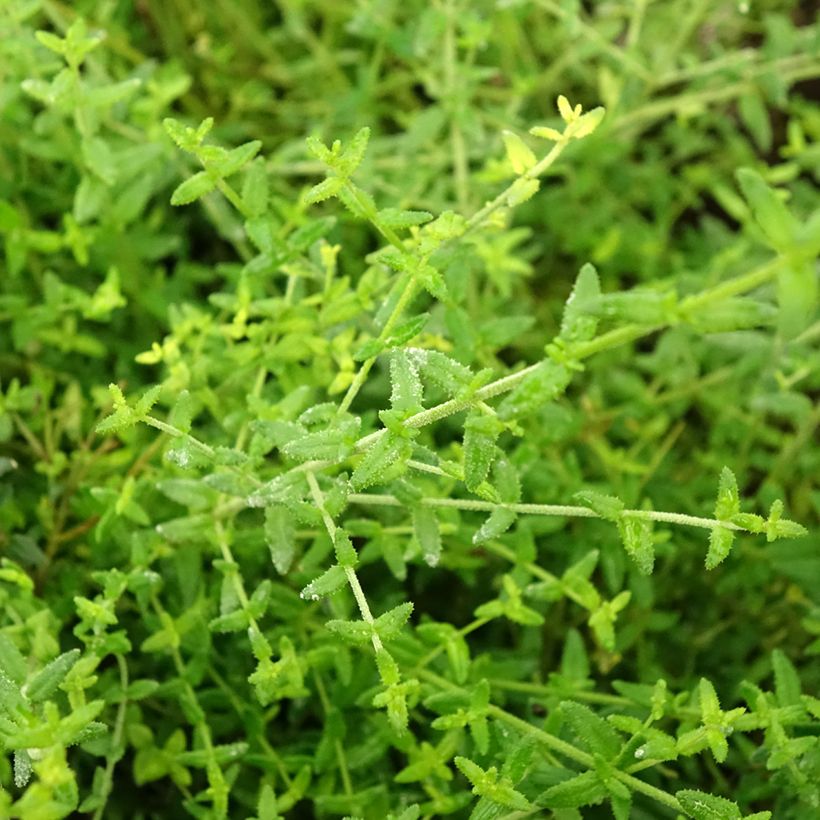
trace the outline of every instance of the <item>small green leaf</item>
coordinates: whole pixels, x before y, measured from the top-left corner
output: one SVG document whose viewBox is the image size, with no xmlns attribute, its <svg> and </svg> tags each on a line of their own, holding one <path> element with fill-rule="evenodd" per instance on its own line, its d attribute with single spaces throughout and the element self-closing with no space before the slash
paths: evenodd
<svg viewBox="0 0 820 820">
<path fill-rule="evenodd" d="M 344 568 L 351 568 L 356 566 L 358 562 L 358 555 L 356 550 L 351 541 L 350 537 L 347 532 L 340 528 L 335 531 L 334 542 L 334 548 L 337 561 L 339 565 Z"/>
<path fill-rule="evenodd" d="M 540 187 L 540 182 L 538 179 L 522 177 L 516 180 L 510 188 L 506 198 L 508 207 L 515 207 L 531 199 L 538 191 Z"/>
<path fill-rule="evenodd" d="M 5 675 L 7 679 L 18 686 L 22 685 L 27 676 L 27 665 L 26 660 L 20 652 L 15 643 L 4 633 L 0 633 L 0 675 Z"/>
<path fill-rule="evenodd" d="M 505 427 L 497 418 L 475 410 L 468 417 L 465 423 L 464 444 L 464 472 L 465 484 L 470 491 L 475 492 L 487 478 L 491 466 L 496 457 L 497 452 L 495 442 Z"/>
<path fill-rule="evenodd" d="M 765 235 L 774 248 L 780 251 L 787 250 L 795 241 L 798 224 L 782 200 L 757 172 L 748 168 L 741 168 L 735 173 L 745 198 L 749 202 L 757 222 Z"/>
<path fill-rule="evenodd" d="M 407 440 L 389 431 L 382 436 L 368 449 L 351 475 L 350 482 L 354 489 L 359 490 L 377 483 L 385 478 L 387 472 L 406 461 L 411 456 L 411 445 Z"/>
<path fill-rule="evenodd" d="M 549 788 L 538 797 L 536 802 L 540 805 L 553 809 L 572 809 L 600 803 L 607 797 L 608 791 L 596 772 L 588 771 L 570 778 Z"/>
<path fill-rule="evenodd" d="M 502 134 L 507 156 L 515 174 L 520 175 L 525 173 L 536 164 L 537 160 L 535 155 L 529 147 L 513 132 L 505 130 Z"/>
<path fill-rule="evenodd" d="M 414 607 L 410 601 L 397 606 L 378 617 L 375 621 L 375 630 L 383 640 L 388 640 L 398 635 L 401 630 L 407 622 L 412 612 Z"/>
<path fill-rule="evenodd" d="M 300 595 L 303 599 L 308 600 L 317 601 L 321 598 L 332 594 L 336 592 L 344 586 L 346 582 L 346 576 L 344 568 L 338 565 L 334 565 L 310 583 L 301 591 Z"/>
<path fill-rule="evenodd" d="M 539 138 L 557 142 L 561 142 L 564 138 L 563 133 L 553 128 L 544 126 L 537 126 L 530 128 L 529 133 Z"/>
<path fill-rule="evenodd" d="M 625 550 L 635 562 L 640 572 L 645 575 L 651 575 L 654 566 L 655 554 L 651 520 L 634 516 L 622 515 L 618 522 L 618 527 Z"/>
<path fill-rule="evenodd" d="M 263 144 L 258 140 L 253 140 L 243 144 L 227 152 L 224 158 L 219 161 L 215 166 L 220 176 L 224 178 L 232 175 L 238 171 L 254 158 L 261 148 Z"/>
<path fill-rule="evenodd" d="M 390 208 L 379 210 L 378 216 L 382 225 L 395 229 L 403 229 L 424 224 L 433 219 L 433 215 L 426 211 L 413 211 Z"/>
<path fill-rule="evenodd" d="M 602 121 L 605 115 L 605 109 L 602 107 L 597 107 L 582 115 L 572 122 L 566 130 L 566 135 L 571 138 L 576 139 L 582 139 L 591 134 L 595 131 Z"/>
<path fill-rule="evenodd" d="M 171 205 L 178 206 L 188 204 L 200 198 L 214 189 L 216 185 L 216 181 L 207 171 L 200 171 L 179 185 L 172 194 L 171 199 Z"/>
<path fill-rule="evenodd" d="M 369 642 L 373 635 L 374 630 L 372 625 L 363 621 L 330 620 L 326 624 L 326 628 L 333 633 L 338 635 L 346 641 L 355 645 L 361 645 Z"/>
<path fill-rule="evenodd" d="M 517 514 L 513 511 L 507 508 L 499 507 L 492 512 L 479 529 L 473 536 L 473 543 L 479 545 L 484 543 L 501 535 L 509 529 L 517 518 Z"/>
<path fill-rule="evenodd" d="M 588 751 L 600 754 L 607 760 L 613 760 L 620 750 L 621 742 L 617 733 L 611 726 L 588 707 L 582 704 L 571 701 L 561 702 L 560 709 L 579 741 Z"/>
<path fill-rule="evenodd" d="M 576 117 L 576 113 L 566 97 L 563 95 L 559 95 L 556 102 L 559 113 L 563 120 L 568 123 L 572 122 Z"/>
<path fill-rule="evenodd" d="M 820 287 L 814 261 L 795 261 L 779 270 L 777 284 L 777 292 L 779 311 L 778 328 L 785 337 L 790 339 L 796 336 L 810 324 L 816 312 Z"/>
<path fill-rule="evenodd" d="M 775 681 L 775 695 L 778 703 L 781 707 L 796 706 L 801 706 L 801 684 L 799 676 L 794 666 L 782 650 L 774 649 L 771 657 Z"/>
<path fill-rule="evenodd" d="M 264 161 L 259 157 L 249 167 L 244 177 L 241 196 L 244 205 L 248 212 L 255 217 L 261 216 L 266 210 L 268 199 L 268 179 Z"/>
<path fill-rule="evenodd" d="M 529 415 L 564 393 L 572 378 L 571 371 L 566 365 L 549 360 L 544 360 L 522 380 L 504 400 L 499 407 L 499 417 L 504 420 L 517 419 Z"/>
<path fill-rule="evenodd" d="M 585 506 L 593 510 L 597 515 L 606 520 L 617 522 L 621 522 L 621 514 L 624 509 L 624 503 L 617 497 L 606 495 L 590 490 L 583 490 L 576 493 L 573 497 L 578 501 Z"/>
<path fill-rule="evenodd" d="M 724 798 L 696 790 L 683 790 L 676 792 L 675 796 L 687 814 L 695 820 L 740 820 L 742 816 L 740 809 L 737 804 Z"/>
<path fill-rule="evenodd" d="M 35 34 L 36 39 L 44 46 L 53 52 L 63 56 L 66 52 L 66 41 L 62 38 L 48 31 L 38 30 Z"/>
<path fill-rule="evenodd" d="M 437 565 L 440 558 L 442 545 L 437 516 L 433 508 L 417 505 L 412 509 L 412 517 L 414 533 L 422 553 L 423 559 L 429 566 L 433 567 Z"/>
<path fill-rule="evenodd" d="M 370 136 L 370 129 L 367 127 L 362 127 L 349 142 L 341 157 L 339 165 L 341 170 L 346 176 L 350 176 L 358 167 L 361 163 L 367 148 Z"/>
<path fill-rule="evenodd" d="M 223 634 L 244 631 L 248 628 L 249 622 L 248 613 L 242 609 L 238 609 L 234 611 L 217 617 L 211 620 L 208 624 L 210 631 Z"/>
<path fill-rule="evenodd" d="M 733 531 L 723 527 L 718 526 L 711 529 L 709 540 L 709 547 L 706 559 L 706 569 L 709 570 L 713 569 L 721 563 L 728 555 L 731 550 L 735 535 Z"/>
<path fill-rule="evenodd" d="M 565 305 L 562 320 L 560 336 L 566 341 L 588 341 L 594 337 L 598 323 L 598 318 L 595 312 L 601 295 L 599 279 L 596 269 L 588 262 L 580 270 L 571 293 Z"/>
<path fill-rule="evenodd" d="M 345 180 L 341 177 L 331 176 L 311 188 L 305 196 L 304 200 L 306 204 L 316 204 L 332 197 L 337 196 L 345 185 Z"/>
<path fill-rule="evenodd" d="M 422 409 L 423 390 L 415 360 L 407 350 L 401 348 L 392 352 L 390 359 L 391 407 L 396 410 L 414 413 Z"/>
<path fill-rule="evenodd" d="M 26 687 L 26 694 L 29 700 L 33 703 L 44 701 L 52 695 L 68 673 L 80 658 L 80 649 L 73 649 L 59 656 L 38 672 Z"/>
<path fill-rule="evenodd" d="M 425 379 L 440 387 L 451 396 L 455 395 L 471 383 L 474 375 L 470 369 L 445 354 L 432 350 L 418 351 L 416 358 L 418 359 L 420 372 Z"/>
<path fill-rule="evenodd" d="M 772 542 L 781 538 L 793 538 L 805 536 L 808 531 L 801 525 L 787 519 L 782 519 L 783 505 L 782 501 L 778 499 L 772 503 L 768 518 L 764 524 L 768 542 Z"/>
<path fill-rule="evenodd" d="M 723 467 L 720 478 L 717 501 L 715 506 L 714 513 L 715 517 L 719 520 L 726 521 L 731 521 L 735 515 L 740 512 L 740 501 L 738 488 L 736 479 L 732 471 L 727 467 Z"/>
</svg>

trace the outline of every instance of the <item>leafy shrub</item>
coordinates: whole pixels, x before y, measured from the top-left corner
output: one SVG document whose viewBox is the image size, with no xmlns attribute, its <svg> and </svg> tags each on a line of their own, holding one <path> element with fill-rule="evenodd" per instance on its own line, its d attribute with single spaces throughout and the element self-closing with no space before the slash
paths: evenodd
<svg viewBox="0 0 820 820">
<path fill-rule="evenodd" d="M 820 235 L 816 190 L 819 118 L 802 82 L 817 76 L 817 26 L 799 4 L 667 3 L 478 2 L 315 4 L 74 3 L 8 0 L 0 8 L 0 227 L 4 248 L 0 317 L 0 548 L 0 816 L 36 820 L 65 817 L 427 817 L 820 818 L 819 647 L 817 257 Z"/>
</svg>

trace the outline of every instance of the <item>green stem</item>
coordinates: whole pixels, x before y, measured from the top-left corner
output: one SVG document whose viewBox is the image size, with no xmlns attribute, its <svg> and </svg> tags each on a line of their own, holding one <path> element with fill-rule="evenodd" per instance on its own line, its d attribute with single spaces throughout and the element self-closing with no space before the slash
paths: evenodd
<svg viewBox="0 0 820 820">
<path fill-rule="evenodd" d="M 384 224 L 377 212 L 368 201 L 359 196 L 359 190 L 353 182 L 347 181 L 345 187 L 349 196 L 354 199 L 363 214 L 387 241 L 399 250 L 405 252 L 405 247 L 402 241 L 392 228 Z"/>
<path fill-rule="evenodd" d="M 595 761 L 593 756 L 578 749 L 574 746 L 491 703 L 488 708 L 488 714 L 495 719 L 512 727 L 524 734 L 528 735 L 541 744 L 588 769 L 595 769 Z M 616 770 L 614 774 L 621 782 L 634 791 L 639 792 L 676 811 L 682 812 L 683 808 L 674 796 L 623 771 Z M 427 670 L 421 670 L 419 676 L 441 689 L 452 691 L 459 691 L 460 687 Z"/>
<path fill-rule="evenodd" d="M 407 281 L 390 315 L 384 325 L 378 337 L 379 341 L 385 341 L 399 320 L 405 309 L 415 294 L 415 282 L 412 277 L 408 277 Z M 374 355 L 364 362 L 354 378 L 338 408 L 338 414 L 346 412 L 361 388 L 368 374 L 378 357 Z"/>
<path fill-rule="evenodd" d="M 572 25 L 603 52 L 614 58 L 618 62 L 629 72 L 644 80 L 651 80 L 652 72 L 620 48 L 605 38 L 597 29 L 581 20 L 581 18 L 552 0 L 538 0 L 538 5 L 561 20 L 571 19 Z"/>
<path fill-rule="evenodd" d="M 423 506 L 438 508 L 452 508 L 469 511 L 492 512 L 499 508 L 507 509 L 520 514 L 602 519 L 604 517 L 589 508 L 580 506 L 521 503 L 499 503 L 475 499 L 444 498 L 424 497 L 418 501 Z M 631 509 L 620 512 L 622 516 L 708 529 L 714 529 L 720 527 L 737 531 L 746 531 L 741 527 L 732 523 L 714 519 L 670 512 Z M 400 500 L 394 496 L 383 494 L 361 494 L 353 493 L 348 496 L 348 503 L 375 506 L 404 506 Z"/>
<path fill-rule="evenodd" d="M 314 501 L 322 516 L 325 527 L 332 542 L 335 541 L 337 526 L 326 509 L 324 496 L 313 472 L 307 472 L 306 476 Z M 347 565 L 344 569 L 346 578 L 356 601 L 362 618 L 368 625 L 375 622 L 355 570 Z M 373 632 L 371 639 L 374 650 L 378 652 L 384 647 L 378 634 Z"/>
<path fill-rule="evenodd" d="M 120 677 L 120 687 L 122 691 L 122 698 L 118 707 L 111 743 L 111 750 L 107 757 L 106 767 L 104 771 L 102 784 L 99 791 L 101 801 L 93 816 L 93 820 L 102 820 L 103 816 L 113 785 L 113 772 L 118 761 L 123 757 L 125 750 L 123 738 L 128 701 L 126 695 L 129 679 L 128 668 L 124 657 L 120 654 L 116 654 Z"/>
<path fill-rule="evenodd" d="M 567 146 L 569 140 L 565 138 L 555 144 L 545 157 L 524 174 L 518 177 L 505 189 L 492 200 L 486 204 L 467 221 L 465 230 L 462 236 L 466 235 L 482 225 L 489 216 L 505 204 L 515 185 L 522 179 L 529 180 L 536 179 L 552 166 Z"/>
<path fill-rule="evenodd" d="M 453 155 L 453 164 L 457 201 L 462 210 L 466 209 L 469 198 L 469 172 L 464 137 L 458 119 L 461 108 L 468 101 L 461 99 L 456 79 L 457 53 L 455 31 L 455 10 L 452 0 L 448 0 L 446 11 L 447 19 L 443 52 L 445 85 L 450 107 L 450 138 Z"/>
</svg>

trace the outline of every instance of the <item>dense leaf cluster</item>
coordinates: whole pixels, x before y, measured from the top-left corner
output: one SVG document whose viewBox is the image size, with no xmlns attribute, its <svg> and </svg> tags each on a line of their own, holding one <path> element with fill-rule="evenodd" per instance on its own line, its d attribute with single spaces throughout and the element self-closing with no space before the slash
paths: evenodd
<svg viewBox="0 0 820 820">
<path fill-rule="evenodd" d="M 777 819 L 820 819 L 820 559 L 816 550 L 820 507 L 817 147 L 820 119 L 802 81 L 816 77 L 820 31 L 799 3 L 616 3 L 363 0 L 360 4 L 146 1 L 139 4 L 5 0 L 0 14 L 0 817 L 45 820 L 81 815 L 97 818 L 462 817 Z"/>
</svg>

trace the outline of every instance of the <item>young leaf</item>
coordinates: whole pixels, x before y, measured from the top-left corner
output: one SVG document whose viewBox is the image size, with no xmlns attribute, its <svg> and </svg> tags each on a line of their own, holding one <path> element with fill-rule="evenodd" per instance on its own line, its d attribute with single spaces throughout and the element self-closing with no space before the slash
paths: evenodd
<svg viewBox="0 0 820 820">
<path fill-rule="evenodd" d="M 441 552 L 441 539 L 438 521 L 435 511 L 431 508 L 416 504 L 412 511 L 412 518 L 414 533 L 421 550 L 425 562 L 432 567 L 438 564 Z"/>
<path fill-rule="evenodd" d="M 370 138 L 370 129 L 367 127 L 362 127 L 351 139 L 341 157 L 339 164 L 340 169 L 346 176 L 350 176 L 358 167 L 362 161 Z"/>
<path fill-rule="evenodd" d="M 475 534 L 473 536 L 473 543 L 479 545 L 484 543 L 501 535 L 509 529 L 517 518 L 517 514 L 513 511 L 502 507 L 498 507 L 490 515 Z"/>
<path fill-rule="evenodd" d="M 390 468 L 407 460 L 411 454 L 411 445 L 407 440 L 389 431 L 382 436 L 368 449 L 351 475 L 350 484 L 356 491 L 375 484 L 384 479 L 387 472 Z"/>
<path fill-rule="evenodd" d="M 676 798 L 688 815 L 696 820 L 741 820 L 742 814 L 737 804 L 724 798 L 696 790 L 682 790 L 675 793 Z"/>
<path fill-rule="evenodd" d="M 215 167 L 221 177 L 225 178 L 232 175 L 238 171 L 254 158 L 262 146 L 261 140 L 254 140 L 243 144 L 227 152 L 225 156 L 217 163 L 215 163 Z"/>
<path fill-rule="evenodd" d="M 341 422 L 326 429 L 306 434 L 288 442 L 281 448 L 284 453 L 290 457 L 302 462 L 313 460 L 341 461 L 351 452 L 360 426 L 360 422 L 358 418 Z"/>
<path fill-rule="evenodd" d="M 334 539 L 334 548 L 338 564 L 343 568 L 355 567 L 358 562 L 358 555 L 347 532 L 340 528 L 337 528 Z"/>
<path fill-rule="evenodd" d="M 283 506 L 277 505 L 272 505 L 265 508 L 265 523 L 264 530 L 273 564 L 279 574 L 286 574 L 290 568 L 296 553 L 295 530 L 292 513 Z"/>
<path fill-rule="evenodd" d="M 709 548 L 707 553 L 705 565 L 707 570 L 713 569 L 721 563 L 728 555 L 731 550 L 735 535 L 734 531 L 728 529 L 724 527 L 717 526 L 711 530 L 709 540 Z"/>
<path fill-rule="evenodd" d="M 619 736 L 611 726 L 588 707 L 582 704 L 571 701 L 566 701 L 560 704 L 560 709 L 575 734 L 581 743 L 588 751 L 600 754 L 607 760 L 613 760 L 620 750 L 621 744 Z"/>
<path fill-rule="evenodd" d="M 777 284 L 777 294 L 779 311 L 778 326 L 781 333 L 788 339 L 794 338 L 809 325 L 816 312 L 820 287 L 814 262 L 794 260 L 779 272 Z"/>
<path fill-rule="evenodd" d="M 768 543 L 783 538 L 793 538 L 803 536 L 807 534 L 807 530 L 801 525 L 787 519 L 782 519 L 783 505 L 782 501 L 778 499 L 772 503 L 767 521 L 764 524 Z"/>
<path fill-rule="evenodd" d="M 560 334 L 561 338 L 568 342 L 579 341 L 588 341 L 594 337 L 598 323 L 598 319 L 594 312 L 601 295 L 599 279 L 596 269 L 588 262 L 580 270 L 571 293 L 565 305 L 563 314 Z"/>
<path fill-rule="evenodd" d="M 595 771 L 588 771 L 570 778 L 549 788 L 538 797 L 536 801 L 539 805 L 553 809 L 572 809 L 600 803 L 608 796 L 608 790 Z"/>
<path fill-rule="evenodd" d="M 216 185 L 216 180 L 207 171 L 200 171 L 179 185 L 172 194 L 171 199 L 171 204 L 175 206 L 186 205 L 200 198 L 214 189 Z"/>
<path fill-rule="evenodd" d="M 382 225 L 395 229 L 403 229 L 415 226 L 421 225 L 433 219 L 433 215 L 426 211 L 411 211 L 392 208 L 387 208 L 379 211 L 378 216 Z"/>
<path fill-rule="evenodd" d="M 305 195 L 304 200 L 306 204 L 315 204 L 338 195 L 342 190 L 345 184 L 345 180 L 342 177 L 332 176 L 313 186 Z"/>
<path fill-rule="evenodd" d="M 645 575 L 650 575 L 653 569 L 655 557 L 651 520 L 632 516 L 622 515 L 618 521 L 618 527 L 625 550 L 635 562 L 640 572 Z"/>
<path fill-rule="evenodd" d="M 508 207 L 515 207 L 529 200 L 537 193 L 540 188 L 540 182 L 538 179 L 522 177 L 516 180 L 510 188 L 506 198 Z"/>
<path fill-rule="evenodd" d="M 531 414 L 548 402 L 563 394 L 571 380 L 571 370 L 565 365 L 546 359 L 540 363 L 536 369 L 525 377 L 504 400 L 499 407 L 499 417 L 503 420 L 523 417 Z"/>
<path fill-rule="evenodd" d="M 419 356 L 419 368 L 422 375 L 425 379 L 440 387 L 448 394 L 452 396 L 458 393 L 472 382 L 473 374 L 471 370 L 445 354 L 432 350 L 425 350 L 423 356 Z"/>
<path fill-rule="evenodd" d="M 407 622 L 414 608 L 412 602 L 406 602 L 384 613 L 375 620 L 375 630 L 383 640 L 388 640 L 398 635 L 401 630 Z"/>
<path fill-rule="evenodd" d="M 577 118 L 566 130 L 566 136 L 575 139 L 582 139 L 595 131 L 605 116 L 605 109 L 602 107 L 597 107 Z"/>
<path fill-rule="evenodd" d="M 68 673 L 80 658 L 80 649 L 73 649 L 59 656 L 38 672 L 26 687 L 26 694 L 31 703 L 37 703 L 49 698 L 63 681 Z"/>
<path fill-rule="evenodd" d="M 344 568 L 338 565 L 334 565 L 310 583 L 301 591 L 300 595 L 303 599 L 308 600 L 317 601 L 321 598 L 332 594 L 336 592 L 346 584 L 346 576 Z"/>
<path fill-rule="evenodd" d="M 775 686 L 775 694 L 778 704 L 782 707 L 801 705 L 801 684 L 799 676 L 794 666 L 782 650 L 774 649 L 771 658 L 774 672 Z"/>
<path fill-rule="evenodd" d="M 743 193 L 751 207 L 757 222 L 769 241 L 776 250 L 785 251 L 794 243 L 798 224 L 779 196 L 771 189 L 757 172 L 749 168 L 741 168 L 736 173 L 737 179 Z"/>
<path fill-rule="evenodd" d="M 469 490 L 475 492 L 486 479 L 497 452 L 495 442 L 505 427 L 497 418 L 474 410 L 468 417 L 465 423 L 464 444 L 464 472 L 465 484 Z"/>
<path fill-rule="evenodd" d="M 506 130 L 502 133 L 507 156 L 515 174 L 520 175 L 525 173 L 536 164 L 537 160 L 535 155 L 529 147 L 513 132 Z"/>
<path fill-rule="evenodd" d="M 374 631 L 372 625 L 363 621 L 332 620 L 325 623 L 326 628 L 331 632 L 338 635 L 350 643 L 360 645 L 368 643 L 371 639 Z"/>
<path fill-rule="evenodd" d="M 0 676 L 5 675 L 7 679 L 18 686 L 22 685 L 27 676 L 27 664 L 25 659 L 13 641 L 4 633 L 0 633 Z"/>
<path fill-rule="evenodd" d="M 417 412 L 422 409 L 422 401 L 423 391 L 415 360 L 406 349 L 401 348 L 393 351 L 390 358 L 391 400 L 391 407 L 396 410 L 412 413 Z"/>
<path fill-rule="evenodd" d="M 621 513 L 624 509 L 624 503 L 617 497 L 606 495 L 590 490 L 583 490 L 575 493 L 574 498 L 584 505 L 593 510 L 597 515 L 606 520 L 617 522 L 621 522 Z"/>
<path fill-rule="evenodd" d="M 738 488 L 736 479 L 733 473 L 728 467 L 724 467 L 721 472 L 717 500 L 714 511 L 714 515 L 718 520 L 731 521 L 735 515 L 740 512 L 740 501 Z"/>
</svg>

